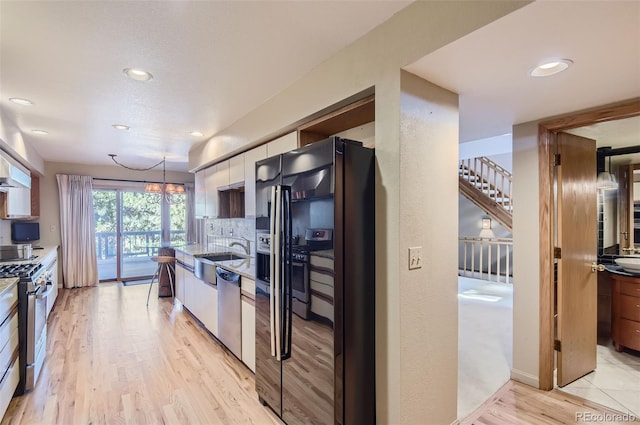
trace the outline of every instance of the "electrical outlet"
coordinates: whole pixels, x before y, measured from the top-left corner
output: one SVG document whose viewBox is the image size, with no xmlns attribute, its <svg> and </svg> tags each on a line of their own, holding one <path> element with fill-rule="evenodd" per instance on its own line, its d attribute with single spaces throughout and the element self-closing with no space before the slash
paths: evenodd
<svg viewBox="0 0 640 425">
<path fill-rule="evenodd" d="M 409 250 L 409 265 L 408 263 L 409 270 L 422 268 L 422 247 L 410 247 Z"/>
<path fill-rule="evenodd" d="M 50 224 L 50 232 L 55 232 L 56 230 L 56 226 L 52 224 L 51 226 Z"/>
</svg>

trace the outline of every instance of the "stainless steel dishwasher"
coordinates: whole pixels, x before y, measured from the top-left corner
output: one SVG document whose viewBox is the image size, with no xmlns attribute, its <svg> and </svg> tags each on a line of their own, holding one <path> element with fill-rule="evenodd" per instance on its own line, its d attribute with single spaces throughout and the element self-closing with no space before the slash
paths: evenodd
<svg viewBox="0 0 640 425">
<path fill-rule="evenodd" d="M 218 321 L 219 333 L 218 338 L 236 357 L 241 358 L 241 298 L 240 275 L 220 267 L 216 267 L 216 280 L 218 292 Z"/>
</svg>

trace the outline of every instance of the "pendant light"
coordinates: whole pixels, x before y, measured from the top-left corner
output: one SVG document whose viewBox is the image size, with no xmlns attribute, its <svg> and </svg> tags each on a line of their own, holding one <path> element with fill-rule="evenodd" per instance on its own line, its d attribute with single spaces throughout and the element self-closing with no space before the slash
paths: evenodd
<svg viewBox="0 0 640 425">
<path fill-rule="evenodd" d="M 136 168 L 127 166 L 119 162 L 114 158 L 118 155 L 113 154 L 109 154 L 114 163 L 126 169 L 138 171 L 148 171 L 162 164 L 163 172 L 163 179 L 162 183 L 152 182 L 147 183 L 145 187 L 145 192 L 161 194 L 166 201 L 170 204 L 172 195 L 185 193 L 184 185 L 170 183 L 166 183 L 166 159 L 165 157 L 159 162 L 147 168 Z"/>
<path fill-rule="evenodd" d="M 618 183 L 614 176 L 611 172 L 611 156 L 609 156 L 609 171 L 604 171 L 599 173 L 597 179 L 597 188 L 604 190 L 618 190 Z"/>
</svg>

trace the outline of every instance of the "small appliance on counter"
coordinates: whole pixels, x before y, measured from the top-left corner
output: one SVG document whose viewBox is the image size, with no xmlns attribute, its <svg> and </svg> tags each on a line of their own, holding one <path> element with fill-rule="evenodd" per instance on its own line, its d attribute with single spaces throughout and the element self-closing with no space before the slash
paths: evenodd
<svg viewBox="0 0 640 425">
<path fill-rule="evenodd" d="M 0 245 L 0 261 L 13 261 L 32 260 L 32 249 L 33 249 L 31 244 L 16 244 L 14 245 Z"/>
</svg>

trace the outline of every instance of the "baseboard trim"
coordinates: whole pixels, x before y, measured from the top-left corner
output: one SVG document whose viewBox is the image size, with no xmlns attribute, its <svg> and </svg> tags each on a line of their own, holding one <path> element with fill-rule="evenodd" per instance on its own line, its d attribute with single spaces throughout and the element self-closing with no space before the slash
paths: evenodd
<svg viewBox="0 0 640 425">
<path fill-rule="evenodd" d="M 455 421 L 450 424 L 451 425 L 459 425 L 460 423 L 460 422 L 457 418 Z"/>
<path fill-rule="evenodd" d="M 533 375 L 516 369 L 511 369 L 511 379 L 518 382 L 531 386 L 535 388 L 539 388 L 539 380 L 538 376 Z"/>
</svg>

